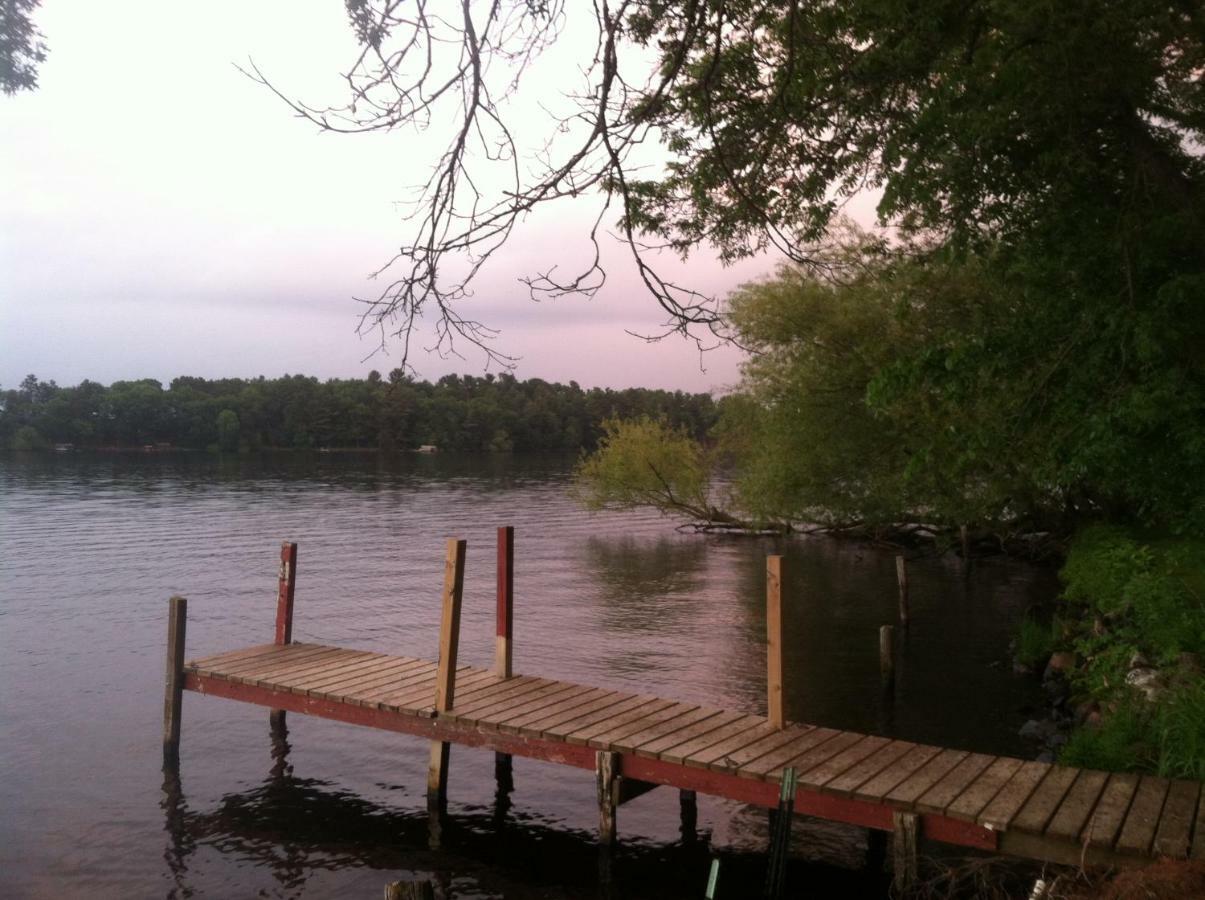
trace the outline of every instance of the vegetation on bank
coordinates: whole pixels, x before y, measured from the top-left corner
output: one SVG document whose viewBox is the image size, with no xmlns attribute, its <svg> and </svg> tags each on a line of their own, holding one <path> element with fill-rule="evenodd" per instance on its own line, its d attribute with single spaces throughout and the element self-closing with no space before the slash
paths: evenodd
<svg viewBox="0 0 1205 900">
<path fill-rule="evenodd" d="M 1062 571 L 1065 588 L 1053 619 L 1054 648 L 1073 652 L 1075 665 L 1068 674 L 1080 708 L 1089 712 L 1062 752 L 1061 760 L 1069 764 L 1120 771 L 1154 772 L 1164 776 L 1205 780 L 1205 683 L 1202 679 L 1202 661 L 1205 657 L 1205 542 L 1195 538 L 1156 536 L 1114 526 L 1095 526 L 1084 530 L 1073 542 Z"/>
<path fill-rule="evenodd" d="M 610 417 L 655 416 L 696 437 L 704 435 L 716 418 L 715 404 L 709 395 L 638 388 L 617 390 L 551 383 L 538 379 L 518 380 L 508 373 L 481 377 L 448 375 L 434 383 L 413 380 L 397 369 L 386 378 L 373 371 L 365 379 L 320 380 L 300 375 L 277 378 L 231 379 L 175 378 L 166 389 L 155 380 L 123 381 L 106 386 L 88 380 L 68 388 L 28 376 L 18 388 L 0 393 L 0 447 L 33 450 L 60 443 L 86 448 L 166 443 L 183 448 L 218 449 L 229 452 L 267 448 L 378 448 L 389 452 L 433 444 L 443 451 L 533 452 L 593 449 L 602 433 L 602 422 Z"/>
</svg>

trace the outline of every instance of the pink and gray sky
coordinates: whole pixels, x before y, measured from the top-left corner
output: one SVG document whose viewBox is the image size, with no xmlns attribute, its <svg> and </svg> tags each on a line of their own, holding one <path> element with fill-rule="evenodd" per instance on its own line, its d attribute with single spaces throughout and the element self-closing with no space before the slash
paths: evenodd
<svg viewBox="0 0 1205 900">
<path fill-rule="evenodd" d="M 51 48 L 36 91 L 0 99 L 0 387 L 13 387 L 29 372 L 67 384 L 143 377 L 280 375 L 287 372 L 346 378 L 399 365 L 398 350 L 370 357 L 377 339 L 357 336 L 357 296 L 376 294 L 367 276 L 395 252 L 407 228 L 396 205 L 421 180 L 436 144 L 412 133 L 354 136 L 321 134 L 234 67 L 250 58 L 291 96 L 316 103 L 341 101 L 342 76 L 357 50 L 340 0 L 302 3 L 266 0 L 181 5 L 143 0 L 55 0 L 37 12 L 37 22 Z M 588 257 L 586 231 L 598 205 L 589 198 L 547 208 L 528 220 L 482 275 L 465 313 L 499 329 L 498 350 L 520 358 L 515 375 L 617 387 L 635 385 L 702 390 L 721 388 L 737 380 L 739 353 L 726 347 L 701 356 L 691 342 L 673 339 L 649 346 L 624 331 L 655 332 L 663 319 L 617 242 L 604 247 L 609 282 L 594 299 L 567 298 L 535 304 L 518 278 L 556 262 L 567 267 Z M 725 269 L 704 255 L 667 266 L 693 285 L 719 295 L 774 268 L 768 258 Z M 418 350 L 410 358 L 421 377 L 484 370 L 484 357 L 466 350 L 466 359 L 445 359 Z M 527 121 L 537 147 L 552 124 L 538 113 Z M 571 58 L 549 61 L 577 74 Z"/>
</svg>

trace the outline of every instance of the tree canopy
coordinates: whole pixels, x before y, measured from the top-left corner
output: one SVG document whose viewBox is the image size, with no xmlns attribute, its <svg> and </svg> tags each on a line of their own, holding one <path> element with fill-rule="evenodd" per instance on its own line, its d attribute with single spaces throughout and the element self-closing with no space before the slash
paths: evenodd
<svg viewBox="0 0 1205 900">
<path fill-rule="evenodd" d="M 346 448 L 404 450 L 431 443 L 444 451 L 576 452 L 594 447 L 608 418 L 662 417 L 696 438 L 702 437 L 715 421 L 715 406 L 709 395 L 642 389 L 582 389 L 575 381 L 565 385 L 536 379 L 518 380 L 508 373 L 483 377 L 448 375 L 435 382 L 416 381 L 397 368 L 386 378 L 373 371 L 367 378 L 320 380 L 298 374 L 274 379 L 207 379 L 182 375 L 166 388 L 156 380 L 119 381 L 107 386 L 86 380 L 72 388 L 28 376 L 17 389 L 0 392 L 0 448 L 37 449 L 51 443 L 69 443 L 81 448 L 116 448 L 168 443 L 178 447 L 229 451 L 277 448 Z"/>
<path fill-rule="evenodd" d="M 699 285 L 677 285 L 659 277 L 653 246 L 686 253 L 708 245 L 730 260 L 774 247 L 790 260 L 825 273 L 821 244 L 846 200 L 864 188 L 880 190 L 879 220 L 899 233 L 930 237 L 959 253 L 992 252 L 1009 275 L 1067 309 L 1083 303 L 1146 307 L 1161 291 L 1199 297 L 1202 290 L 1201 142 L 1205 119 L 1205 15 L 1192 0 L 1072 0 L 1051 5 L 1012 0 L 849 0 L 623 0 L 593 4 L 593 15 L 562 0 L 467 0 L 453 16 L 434 16 L 423 1 L 346 0 L 362 50 L 350 69 L 348 102 L 320 109 L 293 102 L 297 112 L 334 131 L 442 128 L 449 140 L 431 166 L 388 286 L 366 308 L 364 324 L 407 337 L 425 308 L 438 308 L 440 342 L 463 336 L 486 347 L 493 332 L 457 311 L 473 280 L 526 214 L 539 205 L 598 197 L 601 224 L 613 218 L 672 329 L 723 328 L 719 300 Z M 567 96 L 553 107 L 552 139 L 525 145 L 524 100 L 550 83 L 541 61 L 561 40 L 580 40 L 585 30 L 594 38 L 577 76 L 559 72 Z M 603 276 L 596 256 L 583 272 L 561 274 L 552 262 L 528 281 L 535 294 L 598 290 Z"/>
</svg>

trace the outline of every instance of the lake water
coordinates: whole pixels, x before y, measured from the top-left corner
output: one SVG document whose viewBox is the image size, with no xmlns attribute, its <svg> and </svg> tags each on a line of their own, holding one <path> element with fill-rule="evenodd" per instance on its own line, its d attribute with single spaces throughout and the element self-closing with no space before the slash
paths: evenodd
<svg viewBox="0 0 1205 900">
<path fill-rule="evenodd" d="M 197 454 L 0 456 L 0 895 L 8 897 L 378 897 L 385 883 L 415 873 L 432 875 L 454 898 L 594 897 L 596 812 L 593 773 L 515 758 L 513 793 L 496 798 L 492 752 L 453 748 L 444 850 L 427 850 L 426 742 L 292 714 L 285 757 L 272 744 L 265 709 L 185 693 L 179 782 L 161 772 L 162 685 L 168 596 L 189 598 L 188 657 L 272 640 L 279 541 L 300 542 L 294 639 L 435 658 L 445 537 L 469 540 L 460 660 L 489 666 L 493 652 L 495 528 L 515 525 L 515 671 L 757 712 L 764 711 L 764 555 L 786 554 L 786 701 L 788 718 L 989 752 L 1027 754 L 1015 732 L 1039 700 L 1034 681 L 1010 674 L 1006 646 L 1025 607 L 1055 590 L 1050 571 L 1003 560 L 978 562 L 966 580 L 955 557 L 918 559 L 911 567 L 913 625 L 901 647 L 895 705 L 882 703 L 877 660 L 878 627 L 895 620 L 896 596 L 893 552 L 819 538 L 781 541 L 683 534 L 653 512 L 587 514 L 566 495 L 573 460 L 305 455 L 229 459 Z M 662 788 L 619 810 L 618 896 L 699 897 L 713 853 L 723 859 L 720 897 L 757 894 L 766 837 L 766 813 L 701 795 L 697 836 L 680 835 L 677 792 Z M 862 831 L 800 820 L 792 877 L 849 894 L 875 890 L 880 880 L 856 869 L 864 851 Z"/>
</svg>

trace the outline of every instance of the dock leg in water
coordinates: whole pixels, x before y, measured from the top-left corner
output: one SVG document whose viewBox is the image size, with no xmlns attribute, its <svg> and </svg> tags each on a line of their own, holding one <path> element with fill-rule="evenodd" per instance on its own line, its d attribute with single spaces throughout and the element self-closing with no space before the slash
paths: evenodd
<svg viewBox="0 0 1205 900">
<path fill-rule="evenodd" d="M 187 599 L 174 595 L 169 601 L 169 614 L 165 690 L 163 750 L 165 763 L 171 765 L 178 763 L 181 728 L 182 700 L 184 681 L 184 666 L 187 607 Z"/>
<path fill-rule="evenodd" d="M 617 799 L 616 794 L 616 780 L 619 776 L 620 756 L 616 752 L 598 751 L 596 757 L 597 794 L 599 807 L 599 835 L 600 845 L 607 850 L 615 844 L 617 835 L 616 822 Z"/>
<path fill-rule="evenodd" d="M 866 869 L 873 875 L 882 875 L 886 864 L 887 846 L 887 832 L 876 829 L 867 829 L 867 838 Z"/>
<path fill-rule="evenodd" d="M 696 842 L 698 838 L 697 830 L 698 816 L 697 796 L 695 791 L 682 789 L 679 794 L 680 804 L 680 832 L 682 843 L 689 844 Z"/>
<path fill-rule="evenodd" d="M 897 893 L 904 892 L 916 884 L 918 877 L 918 848 L 919 816 L 914 813 L 893 811 L 893 884 Z"/>
</svg>

